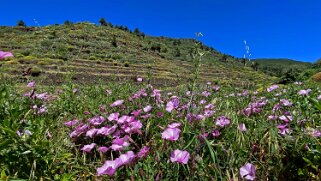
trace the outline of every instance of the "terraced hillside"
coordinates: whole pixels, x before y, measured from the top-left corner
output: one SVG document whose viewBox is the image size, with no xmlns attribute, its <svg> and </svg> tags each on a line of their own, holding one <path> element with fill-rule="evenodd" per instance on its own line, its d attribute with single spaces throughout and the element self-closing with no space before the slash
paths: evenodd
<svg viewBox="0 0 321 181">
<path fill-rule="evenodd" d="M 289 59 L 255 59 L 254 61 L 258 63 L 258 69 L 268 74 L 276 75 L 277 76 L 281 76 L 285 74 L 286 72 L 293 71 L 301 72 L 307 69 L 312 67 L 312 63 L 307 62 L 303 62 Z"/>
<path fill-rule="evenodd" d="M 99 26 L 88 23 L 79 23 L 72 25 L 58 25 L 43 27 L 0 27 L 0 50 L 13 51 L 15 58 L 1 62 L 1 70 L 2 74 L 9 77 L 18 78 L 24 81 L 27 77 L 31 76 L 42 81 L 47 84 L 60 84 L 70 79 L 78 83 L 88 84 L 103 81 L 119 81 L 134 80 L 138 77 L 143 77 L 148 80 L 157 85 L 170 85 L 174 86 L 188 82 L 192 77 L 192 73 L 194 69 L 194 63 L 192 57 L 195 47 L 197 43 L 204 55 L 200 72 L 200 82 L 213 81 L 224 83 L 243 84 L 244 82 L 251 83 L 259 83 L 271 81 L 273 79 L 260 72 L 253 71 L 250 67 L 243 67 L 242 63 L 233 57 L 219 52 L 212 48 L 206 46 L 196 40 L 190 39 L 175 39 L 171 38 L 146 36 L 140 33 L 134 33 L 123 27 L 105 26 Z"/>
</svg>

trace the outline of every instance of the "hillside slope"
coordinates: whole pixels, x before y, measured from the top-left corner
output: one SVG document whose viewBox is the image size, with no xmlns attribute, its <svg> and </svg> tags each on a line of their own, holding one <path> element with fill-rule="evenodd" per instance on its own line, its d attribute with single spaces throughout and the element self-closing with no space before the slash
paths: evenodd
<svg viewBox="0 0 321 181">
<path fill-rule="evenodd" d="M 281 76 L 285 74 L 286 72 L 291 71 L 301 72 L 311 67 L 312 65 L 313 64 L 308 62 L 304 62 L 288 59 L 270 59 L 266 58 L 268 59 L 254 59 L 258 64 L 258 69 L 266 73 L 278 76 Z"/>
<path fill-rule="evenodd" d="M 254 71 L 248 67 L 243 67 L 241 62 L 231 56 L 219 52 L 193 39 L 175 39 L 171 38 L 146 36 L 138 33 L 134 33 L 123 27 L 99 26 L 89 23 L 78 23 L 71 25 L 58 25 L 42 27 L 0 27 L 0 50 L 11 51 L 16 55 L 13 60 L 3 62 L 1 72 L 6 76 L 22 78 L 31 75 L 40 79 L 45 83 L 50 84 L 59 84 L 64 82 L 67 76 L 78 83 L 94 83 L 100 81 L 122 81 L 135 79 L 137 77 L 149 77 L 154 84 L 165 85 L 176 85 L 188 82 L 192 76 L 191 72 L 194 68 L 192 56 L 191 55 L 194 51 L 195 44 L 199 43 L 201 51 L 206 53 L 202 60 L 200 82 L 212 81 L 224 83 L 243 84 L 244 82 L 253 83 L 260 83 L 273 80 L 272 78 L 262 73 Z"/>
</svg>

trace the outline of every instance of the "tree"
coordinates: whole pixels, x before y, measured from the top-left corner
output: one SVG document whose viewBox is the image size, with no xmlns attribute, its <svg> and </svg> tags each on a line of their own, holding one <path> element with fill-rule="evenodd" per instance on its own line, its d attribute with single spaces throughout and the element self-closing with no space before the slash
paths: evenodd
<svg viewBox="0 0 321 181">
<path fill-rule="evenodd" d="M 102 26 L 108 26 L 108 25 L 107 21 L 103 18 L 100 18 L 99 22 L 101 25 Z"/>
<path fill-rule="evenodd" d="M 174 56 L 176 57 L 180 57 L 181 56 L 181 52 L 180 52 L 179 48 L 176 47 L 174 50 Z"/>
<path fill-rule="evenodd" d="M 242 62 L 245 67 L 246 65 L 247 59 L 243 58 L 241 58 L 241 64 Z"/>
<path fill-rule="evenodd" d="M 223 54 L 222 58 L 221 56 L 221 61 L 227 62 L 227 60 L 228 56 L 225 54 Z"/>
<path fill-rule="evenodd" d="M 71 21 L 67 20 L 64 22 L 64 25 L 68 25 L 66 26 L 71 25 L 73 24 Z"/>
<path fill-rule="evenodd" d="M 26 25 L 24 21 L 23 20 L 19 20 L 17 23 L 17 26 L 22 27 L 26 27 Z"/>
<path fill-rule="evenodd" d="M 258 69 L 258 67 L 259 65 L 257 61 L 252 61 L 251 66 L 253 70 L 257 71 Z"/>
<path fill-rule="evenodd" d="M 134 29 L 134 34 L 137 34 L 135 35 L 140 36 L 141 33 L 139 29 L 137 28 Z"/>
<path fill-rule="evenodd" d="M 142 32 L 137 28 L 134 29 L 134 34 L 137 36 L 144 38 L 145 37 L 145 33 Z"/>
<path fill-rule="evenodd" d="M 114 34 L 111 44 L 115 47 L 117 47 L 117 43 L 116 36 Z"/>
<path fill-rule="evenodd" d="M 174 46 L 181 45 L 181 41 L 179 40 L 174 40 L 173 43 Z"/>
</svg>

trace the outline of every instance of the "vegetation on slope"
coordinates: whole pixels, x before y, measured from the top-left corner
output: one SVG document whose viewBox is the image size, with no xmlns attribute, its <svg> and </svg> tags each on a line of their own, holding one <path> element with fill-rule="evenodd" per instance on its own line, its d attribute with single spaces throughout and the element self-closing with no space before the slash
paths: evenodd
<svg viewBox="0 0 321 181">
<path fill-rule="evenodd" d="M 138 76 L 147 77 L 152 77 L 155 83 L 174 85 L 181 83 L 188 82 L 192 76 L 190 73 L 193 68 L 192 56 L 197 43 L 204 53 L 201 71 L 200 81 L 204 81 L 209 80 L 221 82 L 241 84 L 245 82 L 257 83 L 273 80 L 269 77 L 259 72 L 252 71 L 252 68 L 243 66 L 244 60 L 235 58 L 231 56 L 221 53 L 212 48 L 206 46 L 197 40 L 191 39 L 177 39 L 162 37 L 157 37 L 147 36 L 136 28 L 133 32 L 124 26 L 115 26 L 101 20 L 102 26 L 84 22 L 75 24 L 69 22 L 62 25 L 57 25 L 42 27 L 27 27 L 23 26 L 13 27 L 0 27 L 0 49 L 8 51 L 12 51 L 15 55 L 15 59 L 3 63 L 1 71 L 7 75 L 17 77 L 24 75 L 35 69 L 40 71 L 40 79 L 48 83 L 60 83 L 67 75 L 79 83 L 87 83 L 96 82 L 100 80 L 131 80 Z"/>
<path fill-rule="evenodd" d="M 306 69 L 311 67 L 312 65 L 312 63 L 304 62 L 297 61 L 289 59 L 255 59 L 252 61 L 256 61 L 258 64 L 258 69 L 263 71 L 266 73 L 277 76 L 281 76 L 288 72 L 292 71 L 297 72 L 301 72 Z"/>
</svg>

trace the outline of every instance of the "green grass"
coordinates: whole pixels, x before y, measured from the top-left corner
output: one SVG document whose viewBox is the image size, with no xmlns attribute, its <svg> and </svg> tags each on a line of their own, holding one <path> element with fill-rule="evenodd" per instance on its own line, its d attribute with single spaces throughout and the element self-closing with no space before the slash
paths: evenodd
<svg viewBox="0 0 321 181">
<path fill-rule="evenodd" d="M 266 92 L 266 85 L 255 95 L 255 89 L 250 89 L 249 94 L 239 95 L 245 89 L 221 85 L 221 89 L 217 92 L 213 91 L 209 85 L 197 84 L 196 92 L 210 91 L 211 95 L 205 98 L 202 94 L 195 95 L 193 101 L 196 105 L 191 113 L 196 115 L 202 114 L 205 105 L 212 103 L 215 107 L 215 115 L 201 120 L 185 121 L 186 112 L 177 110 L 170 113 L 165 110 L 166 104 L 170 99 L 171 95 L 167 95 L 168 92 L 180 97 L 180 107 L 190 100 L 186 95 L 187 87 L 167 87 L 162 93 L 163 104 L 158 103 L 151 95 L 152 91 L 151 87 L 145 84 L 121 83 L 100 84 L 83 86 L 70 83 L 59 86 L 45 86 L 37 85 L 36 93 L 48 92 L 50 96 L 49 100 L 31 99 L 21 95 L 33 90 L 19 83 L 2 80 L 0 87 L 1 118 L 0 125 L 1 130 L 0 135 L 1 140 L 0 151 L 2 179 L 59 180 L 107 180 L 109 176 L 97 176 L 96 169 L 102 166 L 105 160 L 114 159 L 121 154 L 117 151 L 109 151 L 104 154 L 99 153 L 96 148 L 89 153 L 82 153 L 79 148 L 94 141 L 97 145 L 111 145 L 111 137 L 99 137 L 89 138 L 83 134 L 77 139 L 70 139 L 69 134 L 73 131 L 62 124 L 75 118 L 88 125 L 88 119 L 98 115 L 106 117 L 111 113 L 118 112 L 122 115 L 126 115 L 135 110 L 141 109 L 148 105 L 153 107 L 150 119 L 137 118 L 142 122 L 141 134 L 132 134 L 130 146 L 121 153 L 131 150 L 137 153 L 142 146 L 148 146 L 150 150 L 146 158 L 136 158 L 130 165 L 119 168 L 113 178 L 117 180 L 152 180 L 156 178 L 163 180 L 199 179 L 208 180 L 227 180 L 240 178 L 239 171 L 240 167 L 248 162 L 254 164 L 257 170 L 256 175 L 257 180 L 281 180 L 288 179 L 295 180 L 320 179 L 320 138 L 310 135 L 309 129 L 321 130 L 319 105 L 318 101 L 314 101 L 319 94 L 320 88 L 314 84 L 284 86 L 270 93 Z M 293 117 L 293 121 L 288 126 L 291 132 L 285 135 L 280 134 L 277 125 L 282 124 L 281 120 L 269 121 L 268 115 L 273 115 L 272 108 L 283 98 L 290 100 L 294 105 L 290 107 L 283 107 L 273 114 L 280 116 L 289 111 Z M 186 130 L 181 126 L 182 131 L 178 140 L 173 142 L 161 139 L 162 128 L 173 122 L 179 122 L 188 126 Z M 264 96 L 268 101 L 261 112 L 247 117 L 241 113 L 250 103 Z M 190 158 L 187 165 L 181 165 L 169 162 L 171 150 L 184 149 L 190 153 Z M 215 123 L 215 119 L 220 116 L 226 116 L 231 120 L 230 124 L 223 128 L 218 127 Z M 128 98 L 143 87 L 148 95 L 130 102 Z M 125 100 L 123 108 L 113 108 L 108 105 L 119 99 Z M 47 107 L 48 112 L 37 114 L 34 105 Z M 311 88 L 312 92 L 307 96 L 298 95 L 298 90 Z M 247 128 L 247 132 L 241 132 L 238 127 L 240 123 L 244 123 Z M 19 137 L 16 132 L 22 132 L 29 130 L 32 134 Z M 217 137 L 211 136 L 212 130 L 218 130 L 222 133 Z M 309 120 L 301 125 L 297 122 L 301 120 Z M 201 105 L 200 100 L 206 100 L 207 104 Z M 158 117 L 157 112 L 163 112 L 164 116 Z M 98 107 L 105 106 L 107 113 Z M 283 92 L 279 98 L 273 95 Z M 106 93 L 107 89 L 112 91 L 111 95 Z M 207 135 L 205 140 L 201 135 Z"/>
</svg>

